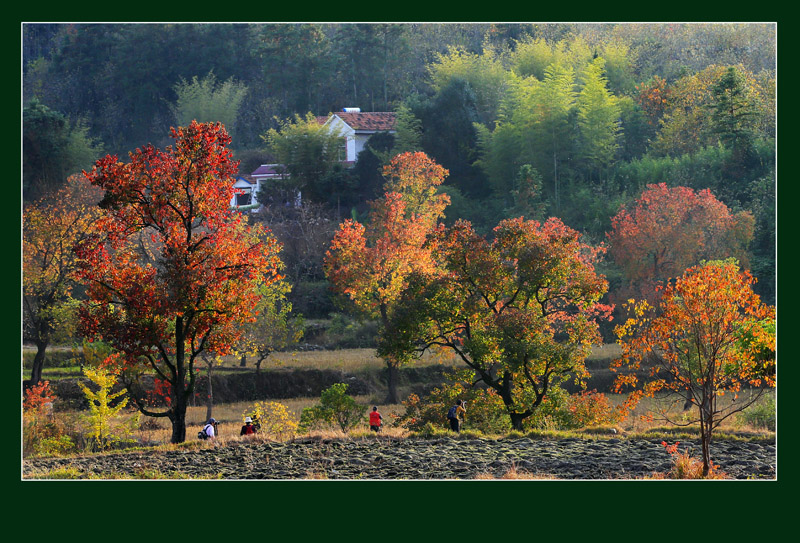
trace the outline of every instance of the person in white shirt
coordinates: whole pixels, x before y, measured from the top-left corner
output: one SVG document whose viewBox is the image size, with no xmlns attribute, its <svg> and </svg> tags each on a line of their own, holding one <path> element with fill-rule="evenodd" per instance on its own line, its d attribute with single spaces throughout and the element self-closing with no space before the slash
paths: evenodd
<svg viewBox="0 0 800 543">
<path fill-rule="evenodd" d="M 216 427 L 217 421 L 213 417 L 208 420 L 206 425 L 204 426 L 204 430 L 209 439 L 215 439 L 216 433 Z"/>
</svg>

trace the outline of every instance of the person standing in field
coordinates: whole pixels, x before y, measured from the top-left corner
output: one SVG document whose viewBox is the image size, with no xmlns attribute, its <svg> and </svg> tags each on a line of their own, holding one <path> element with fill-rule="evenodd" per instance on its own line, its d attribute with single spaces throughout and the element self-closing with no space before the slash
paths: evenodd
<svg viewBox="0 0 800 543">
<path fill-rule="evenodd" d="M 455 405 L 450 408 L 447 415 L 451 430 L 452 430 L 458 433 L 465 418 L 466 414 L 465 404 L 462 400 L 458 399 Z"/>
<path fill-rule="evenodd" d="M 370 430 L 376 432 L 380 432 L 382 424 L 382 417 L 378 410 L 377 406 L 374 406 L 372 411 L 369 416 L 369 420 Z"/>
</svg>

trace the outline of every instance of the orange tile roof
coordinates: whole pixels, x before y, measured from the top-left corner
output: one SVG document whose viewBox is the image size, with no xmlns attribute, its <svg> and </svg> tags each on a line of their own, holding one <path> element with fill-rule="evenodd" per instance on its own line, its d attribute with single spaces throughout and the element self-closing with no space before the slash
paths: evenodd
<svg viewBox="0 0 800 543">
<path fill-rule="evenodd" d="M 394 130 L 396 121 L 396 113 L 392 112 L 361 112 L 357 113 L 351 112 L 335 112 L 337 116 L 355 130 L 376 131 L 385 131 Z"/>
</svg>

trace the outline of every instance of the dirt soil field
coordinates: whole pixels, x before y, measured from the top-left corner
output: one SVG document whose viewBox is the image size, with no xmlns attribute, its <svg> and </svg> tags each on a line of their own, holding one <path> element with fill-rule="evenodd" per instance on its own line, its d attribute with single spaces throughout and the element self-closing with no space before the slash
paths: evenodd
<svg viewBox="0 0 800 543">
<path fill-rule="evenodd" d="M 638 479 L 670 470 L 670 459 L 659 439 L 502 439 L 498 440 L 442 437 L 434 439 L 371 436 L 365 438 L 343 439 L 300 438 L 290 442 L 233 443 L 223 447 L 207 446 L 197 450 L 143 451 L 57 459 L 24 459 L 22 471 L 24 479 L 36 479 L 54 469 L 74 468 L 84 476 L 134 478 L 146 471 L 155 470 L 172 478 L 184 476 L 229 479 L 277 479 L 286 480 L 315 478 L 336 479 L 426 480 L 437 479 L 473 479 L 477 476 L 501 477 L 511 469 L 545 478 L 594 480 L 611 479 Z M 730 479 L 776 479 L 776 450 L 774 441 L 718 440 L 712 443 L 712 459 Z M 681 440 L 678 451 L 690 450 L 699 457 L 699 441 Z"/>
</svg>

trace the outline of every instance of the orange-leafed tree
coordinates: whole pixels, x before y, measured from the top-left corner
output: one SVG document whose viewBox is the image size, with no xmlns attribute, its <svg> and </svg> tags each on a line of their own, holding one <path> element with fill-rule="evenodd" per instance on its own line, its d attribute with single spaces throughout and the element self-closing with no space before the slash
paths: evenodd
<svg viewBox="0 0 800 543">
<path fill-rule="evenodd" d="M 112 155 L 99 159 L 86 179 L 104 190 L 103 215 L 98 221 L 99 234 L 75 248 L 80 260 L 80 278 L 87 285 L 88 300 L 80 309 L 82 333 L 105 340 L 121 354 L 114 359 L 124 366 L 124 381 L 137 408 L 148 416 L 170 418 L 173 444 L 186 439 L 185 412 L 195 386 L 195 366 L 202 352 L 226 355 L 241 335 L 241 324 L 254 320 L 260 288 L 280 279 L 279 245 L 271 234 L 229 209 L 236 165 L 228 148 L 230 138 L 220 123 L 194 123 L 171 131 L 175 144 L 159 151 L 150 144 L 129 154 L 131 160 L 125 164 Z M 166 386 L 165 408 L 148 404 L 138 378 L 147 373 Z"/>
<path fill-rule="evenodd" d="M 91 234 L 94 220 L 99 216 L 99 209 L 96 204 L 100 197 L 99 190 L 92 190 L 80 176 L 71 176 L 65 187 L 23 208 L 23 248 L 22 252 L 23 276 L 23 338 L 33 343 L 37 349 L 33 362 L 30 383 L 35 386 L 41 379 L 45 361 L 46 349 L 60 333 L 67 333 L 73 328 L 76 318 L 75 312 L 78 303 L 72 294 L 76 281 L 77 261 L 72 246 Z"/>
<path fill-rule="evenodd" d="M 644 112 L 649 123 L 653 126 L 658 125 L 666 110 L 671 90 L 668 86 L 666 80 L 656 75 L 649 81 L 635 86 L 638 92 L 635 96 L 636 101 Z"/>
<path fill-rule="evenodd" d="M 357 310 L 370 317 L 379 319 L 384 331 L 388 323 L 395 303 L 405 288 L 407 277 L 414 271 L 430 273 L 434 265 L 427 239 L 437 224 L 449 202 L 447 195 L 437 193 L 437 189 L 449 172 L 422 152 L 396 155 L 384 169 L 385 184 L 383 197 L 370 203 L 371 208 L 366 225 L 350 219 L 341 224 L 326 254 L 325 271 L 335 291 L 349 299 Z M 396 375 L 401 361 L 388 355 L 385 359 L 387 367 L 388 403 L 398 403 Z"/>
<path fill-rule="evenodd" d="M 656 302 L 658 295 L 657 287 L 665 281 L 680 275 L 688 268 L 706 260 L 733 257 L 746 265 L 748 246 L 753 237 L 754 221 L 752 214 L 746 211 L 734 214 L 707 189 L 698 191 L 685 187 L 670 187 L 662 183 L 649 185 L 631 205 L 622 207 L 612 219 L 612 230 L 607 234 L 610 244 L 609 254 L 621 270 L 626 281 L 619 298 L 645 298 L 652 304 Z"/>
<path fill-rule="evenodd" d="M 741 270 L 734 259 L 723 261 L 712 261 L 689 269 L 665 289 L 657 312 L 646 301 L 632 302 L 632 316 L 615 328 L 623 353 L 611 366 L 619 374 L 615 383 L 618 392 L 634 387 L 628 401 L 631 408 L 643 397 L 659 396 L 665 401 L 650 414 L 677 424 L 700 424 L 704 476 L 712 469 L 710 447 L 712 432 L 727 418 L 753 404 L 768 389 L 775 386 L 775 308 L 763 304 L 752 289 L 753 277 L 747 272 Z M 685 418 L 672 416 L 676 404 L 696 408 L 696 417 Z M 646 377 L 636 377 L 643 369 Z"/>
</svg>

